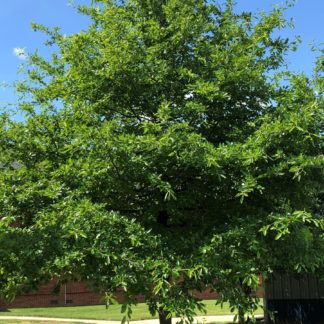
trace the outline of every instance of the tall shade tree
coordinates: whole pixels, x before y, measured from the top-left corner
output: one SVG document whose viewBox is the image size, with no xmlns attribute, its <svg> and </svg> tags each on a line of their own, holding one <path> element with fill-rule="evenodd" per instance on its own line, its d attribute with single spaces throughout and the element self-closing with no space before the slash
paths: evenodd
<svg viewBox="0 0 324 324">
<path fill-rule="evenodd" d="M 63 35 L 58 28 L 51 29 L 35 24 L 34 28 L 48 34 L 48 46 L 54 46 L 51 59 L 47 60 L 37 53 L 29 54 L 25 80 L 16 85 L 20 95 L 19 108 L 25 115 L 24 122 L 17 122 L 5 114 L 1 116 L 0 160 L 0 296 L 11 301 L 18 292 L 30 290 L 55 277 L 61 284 L 69 280 L 85 280 L 95 289 L 106 293 L 107 301 L 112 301 L 114 289 L 123 288 L 125 321 L 131 316 L 131 306 L 136 303 L 136 295 L 143 294 L 152 314 L 158 313 L 162 324 L 171 323 L 171 317 L 176 315 L 192 322 L 196 309 L 203 309 L 203 304 L 193 292 L 212 288 L 219 293 L 219 302 L 228 301 L 242 322 L 257 309 L 257 299 L 250 293 L 260 285 L 260 278 L 278 269 L 289 272 L 314 272 L 323 269 L 324 238 L 323 233 L 323 56 L 319 57 L 313 77 L 289 72 L 285 66 L 285 55 L 296 47 L 296 41 L 280 37 L 280 30 L 288 25 L 283 15 L 285 8 L 276 7 L 268 14 L 238 13 L 232 1 L 221 3 L 204 0 L 100 0 L 89 6 L 80 6 L 77 10 L 93 19 L 88 28 L 70 36 Z"/>
</svg>

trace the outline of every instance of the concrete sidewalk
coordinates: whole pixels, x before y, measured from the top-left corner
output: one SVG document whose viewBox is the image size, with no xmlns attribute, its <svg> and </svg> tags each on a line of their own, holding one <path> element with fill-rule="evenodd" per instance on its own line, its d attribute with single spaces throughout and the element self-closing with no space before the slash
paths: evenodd
<svg viewBox="0 0 324 324">
<path fill-rule="evenodd" d="M 45 321 L 53 321 L 65 323 L 73 322 L 77 323 L 98 324 L 120 324 L 120 321 L 99 320 L 89 319 L 78 319 L 56 318 L 41 317 L 19 316 L 0 316 L 0 322 L 6 320 L 22 320 Z M 222 322 L 233 322 L 234 316 L 232 315 L 221 315 L 217 316 L 203 316 L 195 317 L 195 323 L 199 322 L 199 323 Z M 131 321 L 128 323 L 133 324 L 159 324 L 159 319 L 148 319 L 150 320 Z M 173 318 L 172 321 L 173 324 L 180 320 L 179 318 Z M 255 317 L 262 317 L 260 314 Z"/>
</svg>

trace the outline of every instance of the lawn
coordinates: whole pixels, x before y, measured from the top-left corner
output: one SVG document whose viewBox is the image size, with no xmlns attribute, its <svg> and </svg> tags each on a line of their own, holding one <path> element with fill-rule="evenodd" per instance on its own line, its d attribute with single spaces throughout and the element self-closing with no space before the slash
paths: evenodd
<svg viewBox="0 0 324 324">
<path fill-rule="evenodd" d="M 5 324 L 83 324 L 79 322 L 65 322 L 47 321 L 25 321 L 27 320 L 22 321 L 12 320 L 14 321 L 9 320 L 11 321 L 6 321 Z M 216 323 L 213 324 L 232 324 L 234 323 L 222 322 L 218 322 Z M 1 324 L 1 320 L 0 318 L 0 322 Z M 208 324 L 212 324 L 214 323 L 210 323 Z M 4 323 L 3 321 L 2 323 Z"/>
<path fill-rule="evenodd" d="M 63 307 L 33 308 L 21 308 L 7 309 L 0 311 L 0 316 L 31 316 L 50 317 L 65 318 L 84 319 L 115 320 L 120 321 L 124 315 L 120 311 L 120 305 L 112 305 L 107 309 L 102 305 L 97 305 L 95 306 L 85 306 Z M 224 303 L 223 307 L 216 305 L 214 300 L 205 301 L 206 305 L 207 315 L 226 315 L 231 314 L 228 304 Z M 133 307 L 132 320 L 139 320 L 152 318 L 148 311 L 146 304 L 141 303 Z M 264 314 L 261 306 L 255 314 Z M 205 315 L 198 312 L 197 315 Z"/>
<path fill-rule="evenodd" d="M 29 321 L 23 320 L 25 321 L 11 320 L 13 321 L 6 320 L 5 324 L 80 324 L 80 322 L 64 322 L 46 321 Z M 5 322 L 1 322 L 1 317 L 0 319 L 0 323 L 4 323 Z M 218 323 L 216 324 L 220 324 L 222 323 Z"/>
<path fill-rule="evenodd" d="M 8 321 L 8 320 L 4 323 L 6 324 L 80 324 L 80 322 L 65 322 L 47 321 L 25 321 L 27 320 L 21 321 L 13 320 Z M 218 322 L 216 323 L 213 324 L 232 324 L 234 323 L 222 322 Z M 0 323 L 1 323 L 1 317 L 0 319 Z M 212 324 L 214 323 L 210 323 L 208 324 Z M 2 322 L 3 323 L 5 322 Z"/>
</svg>

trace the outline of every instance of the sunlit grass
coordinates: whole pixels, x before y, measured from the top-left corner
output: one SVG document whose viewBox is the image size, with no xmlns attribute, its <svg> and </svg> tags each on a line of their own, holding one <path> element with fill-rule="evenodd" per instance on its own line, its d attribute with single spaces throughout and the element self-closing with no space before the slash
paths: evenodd
<svg viewBox="0 0 324 324">
<path fill-rule="evenodd" d="M 36 308 L 17 308 L 7 309 L 3 311 L 0 311 L 0 316 L 28 316 L 51 317 L 64 318 L 110 320 L 121 320 L 124 316 L 121 312 L 120 305 L 112 305 L 107 309 L 102 305 L 97 305 L 95 306 L 80 306 Z M 219 305 L 215 305 L 215 301 L 211 300 L 205 300 L 207 315 L 227 315 L 231 314 L 228 303 L 224 303 L 223 308 Z M 133 307 L 132 320 L 138 320 L 154 318 L 150 314 L 146 305 L 142 303 Z M 262 314 L 263 312 L 261 306 L 255 314 Z M 197 312 L 197 315 L 206 315 L 199 312 Z"/>
</svg>

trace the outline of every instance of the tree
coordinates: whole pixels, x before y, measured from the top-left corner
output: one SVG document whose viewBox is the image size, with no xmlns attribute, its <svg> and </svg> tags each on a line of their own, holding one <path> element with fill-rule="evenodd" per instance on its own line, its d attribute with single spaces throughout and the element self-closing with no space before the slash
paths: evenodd
<svg viewBox="0 0 324 324">
<path fill-rule="evenodd" d="M 137 294 L 142 293 L 152 313 L 158 312 L 162 324 L 169 323 L 173 314 L 192 321 L 196 307 L 202 310 L 203 304 L 192 292 L 210 287 L 220 292 L 219 302 L 229 301 L 233 309 L 238 311 L 240 323 L 256 309 L 257 300 L 250 292 L 258 287 L 260 278 L 279 268 L 287 271 L 310 272 L 323 268 L 323 219 L 318 207 L 323 188 L 323 56 L 319 57 L 313 78 L 290 72 L 285 68 L 285 56 L 297 43 L 273 34 L 288 24 L 282 16 L 285 9 L 276 7 L 270 14 L 262 13 L 256 17 L 247 12 L 237 13 L 231 0 L 221 5 L 207 0 L 128 0 L 124 1 L 100 0 L 89 6 L 80 6 L 77 10 L 93 19 L 88 29 L 67 37 L 56 28 L 52 30 L 35 23 L 34 28 L 48 34 L 48 45 L 55 45 L 50 61 L 35 53 L 29 56 L 25 80 L 16 86 L 21 96 L 19 108 L 26 116 L 24 122 L 18 122 L 4 114 L 1 119 L 0 224 L 0 295 L 10 301 L 19 291 L 32 289 L 55 276 L 60 282 L 77 279 L 85 280 L 98 290 L 106 292 L 108 302 L 117 286 L 125 290 L 124 310 L 129 318 Z M 13 169 L 12 161 L 21 167 Z"/>
</svg>

